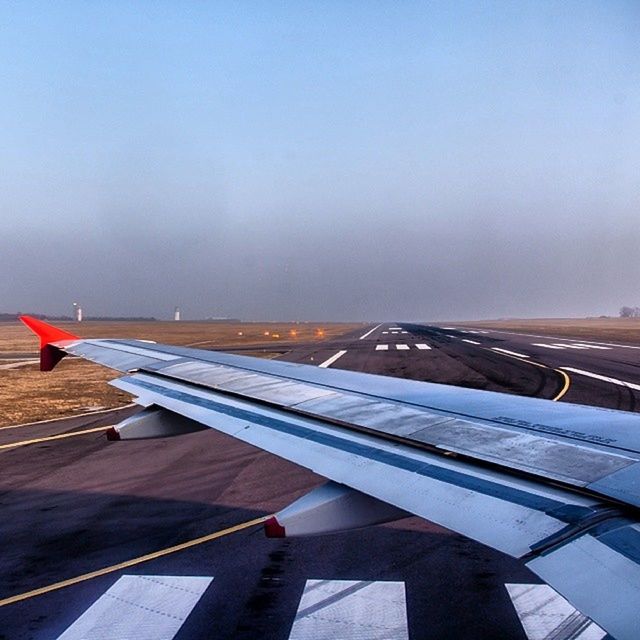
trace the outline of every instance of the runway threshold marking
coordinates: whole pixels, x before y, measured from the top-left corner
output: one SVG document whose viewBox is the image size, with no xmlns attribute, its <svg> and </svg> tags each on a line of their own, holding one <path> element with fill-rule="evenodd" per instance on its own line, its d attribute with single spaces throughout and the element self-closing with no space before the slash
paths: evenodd
<svg viewBox="0 0 640 640">
<path fill-rule="evenodd" d="M 77 436 L 100 432 L 104 432 L 110 427 L 106 426 L 100 427 L 66 433 L 27 440 L 0 445 L 0 450 L 14 448 L 44 442 L 69 438 Z"/>
<path fill-rule="evenodd" d="M 198 602 L 213 580 L 212 576 L 127 575 L 123 575 L 70 626 L 59 636 L 57 640 L 107 640 L 107 638 L 135 638 L 139 640 L 173 640 Z"/>
<path fill-rule="evenodd" d="M 307 580 L 288 640 L 301 640 L 338 638 L 345 640 L 392 638 L 396 640 L 409 640 L 408 628 L 405 583 L 388 581 L 322 580 Z"/>
<path fill-rule="evenodd" d="M 374 332 L 377 329 L 382 326 L 382 323 L 381 323 L 370 330 L 363 335 L 359 337 L 359 340 L 363 340 L 364 339 Z"/>
<path fill-rule="evenodd" d="M 600 640 L 606 636 L 606 632 L 572 606 L 568 601 L 546 584 L 519 584 L 507 583 L 505 585 L 522 626 L 529 640 L 548 640 L 552 637 L 556 640 Z"/>
<path fill-rule="evenodd" d="M 46 586 L 0 600 L 0 607 L 6 606 L 54 591 L 131 567 L 190 548 L 263 523 L 271 516 L 264 516 L 197 538 L 154 552 L 137 557 L 123 562 L 90 572 Z"/>
<path fill-rule="evenodd" d="M 326 368 L 330 366 L 334 363 L 346 353 L 347 353 L 347 350 L 341 350 L 317 366 L 321 368 Z"/>
</svg>

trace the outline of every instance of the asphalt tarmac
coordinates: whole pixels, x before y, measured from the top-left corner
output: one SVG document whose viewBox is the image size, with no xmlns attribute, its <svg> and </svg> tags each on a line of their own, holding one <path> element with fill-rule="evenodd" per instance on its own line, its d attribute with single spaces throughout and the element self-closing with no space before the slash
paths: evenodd
<svg viewBox="0 0 640 640">
<path fill-rule="evenodd" d="M 540 582 L 517 561 L 417 518 L 349 533 L 314 538 L 266 540 L 259 525 L 232 532 L 230 528 L 277 511 L 324 480 L 314 474 L 213 431 L 160 440 L 107 443 L 101 429 L 122 419 L 133 409 L 127 409 L 0 430 L 0 541 L 0 639 L 50 640 L 63 633 L 124 574 L 163 576 L 210 576 L 214 579 L 177 633 L 175 639 L 244 638 L 288 639 L 308 579 L 404 582 L 408 637 L 414 640 L 442 638 L 527 638 L 504 584 Z M 491 331 L 386 323 L 321 343 L 294 346 L 280 358 L 313 364 L 621 409 L 635 411 L 640 381 L 640 348 Z M 172 546 L 217 532 L 219 537 L 170 553 Z M 158 552 L 151 559 L 122 568 L 121 563 Z M 41 440 L 53 435 L 68 435 L 61 439 Z M 35 440 L 26 446 L 3 446 Z"/>
</svg>

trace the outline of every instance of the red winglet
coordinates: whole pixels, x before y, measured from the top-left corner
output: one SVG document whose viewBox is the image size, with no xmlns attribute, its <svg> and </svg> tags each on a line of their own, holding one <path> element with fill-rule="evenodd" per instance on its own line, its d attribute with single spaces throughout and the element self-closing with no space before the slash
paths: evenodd
<svg viewBox="0 0 640 640">
<path fill-rule="evenodd" d="M 51 371 L 55 366 L 66 354 L 62 351 L 50 343 L 66 340 L 75 340 L 79 339 L 77 336 L 35 318 L 23 315 L 19 318 L 27 327 L 39 337 L 40 341 L 40 367 L 41 371 Z"/>
<path fill-rule="evenodd" d="M 280 524 L 275 516 L 273 516 L 264 521 L 264 530 L 267 538 L 282 538 L 286 537 L 285 527 Z"/>
</svg>

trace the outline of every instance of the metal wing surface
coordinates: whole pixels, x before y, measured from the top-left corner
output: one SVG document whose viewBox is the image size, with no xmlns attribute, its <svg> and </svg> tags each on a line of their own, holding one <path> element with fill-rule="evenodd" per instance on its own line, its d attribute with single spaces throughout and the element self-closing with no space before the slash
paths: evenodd
<svg viewBox="0 0 640 640">
<path fill-rule="evenodd" d="M 155 407 L 225 433 L 309 469 L 333 481 L 399 509 L 434 522 L 519 559 L 616 638 L 636 638 L 640 604 L 640 415 L 636 414 L 365 374 L 138 341 L 80 339 L 27 317 L 23 321 L 41 337 L 42 367 L 50 370 L 64 353 L 82 357 L 126 374 L 111 383 L 135 396 L 141 406 Z"/>
</svg>

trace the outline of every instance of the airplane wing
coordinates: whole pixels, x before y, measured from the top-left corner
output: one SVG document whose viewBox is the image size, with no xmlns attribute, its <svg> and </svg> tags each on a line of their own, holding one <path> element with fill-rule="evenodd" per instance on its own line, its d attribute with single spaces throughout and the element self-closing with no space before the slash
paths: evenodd
<svg viewBox="0 0 640 640">
<path fill-rule="evenodd" d="M 144 410 L 109 431 L 111 440 L 173 435 L 210 427 L 314 471 L 331 481 L 286 508 L 265 524 L 268 536 L 308 535 L 362 526 L 415 514 L 524 561 L 531 570 L 618 639 L 637 638 L 640 606 L 640 415 L 631 413 L 366 374 L 132 340 L 83 339 L 24 315 L 22 321 L 41 338 L 41 369 L 50 370 L 66 354 L 82 357 L 124 373 L 113 385 L 133 395 Z"/>
</svg>

